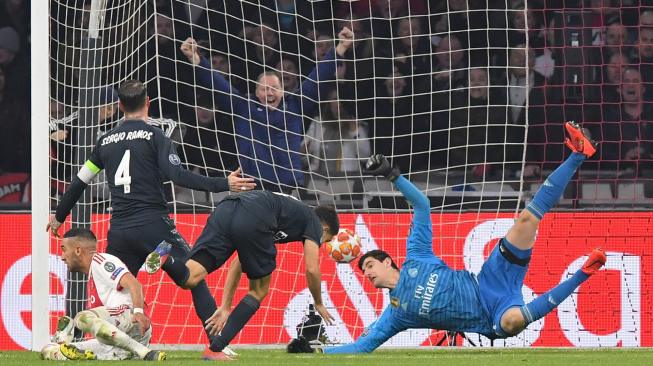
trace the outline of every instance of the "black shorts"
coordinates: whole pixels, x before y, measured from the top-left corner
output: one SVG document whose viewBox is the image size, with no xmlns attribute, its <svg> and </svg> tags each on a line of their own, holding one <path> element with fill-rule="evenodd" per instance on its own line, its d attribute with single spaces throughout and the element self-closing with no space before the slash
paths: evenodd
<svg viewBox="0 0 653 366">
<path fill-rule="evenodd" d="M 115 256 L 122 260 L 127 266 L 130 272 L 136 277 L 139 270 L 143 264 L 148 254 L 155 250 L 158 244 L 164 240 L 173 245 L 172 246 L 171 256 L 175 258 L 185 260 L 190 250 L 189 246 L 182 236 L 178 233 L 173 220 L 168 217 L 161 217 L 151 222 L 146 225 L 137 227 L 114 229 L 110 228 L 107 235 L 108 243 L 106 252 Z"/>
<path fill-rule="evenodd" d="M 209 217 L 206 225 L 188 257 L 203 265 L 209 274 L 223 265 L 235 251 L 238 254 L 242 269 L 249 279 L 258 279 L 270 275 L 276 267 L 276 247 L 274 241 L 274 230 L 263 222 L 241 205 L 239 199 L 225 199 L 219 203 L 214 211 Z"/>
</svg>

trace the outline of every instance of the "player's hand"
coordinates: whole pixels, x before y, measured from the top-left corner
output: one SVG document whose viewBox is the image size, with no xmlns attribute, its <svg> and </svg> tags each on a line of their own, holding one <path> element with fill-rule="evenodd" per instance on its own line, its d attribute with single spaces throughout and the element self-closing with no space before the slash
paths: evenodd
<svg viewBox="0 0 653 366">
<path fill-rule="evenodd" d="M 325 322 L 328 325 L 332 325 L 335 320 L 335 319 L 328 311 L 324 305 L 325 304 L 315 304 L 315 308 L 316 310 Z"/>
<path fill-rule="evenodd" d="M 151 324 L 151 323 L 150 319 L 142 313 L 133 313 L 132 316 L 132 323 L 138 323 L 140 327 L 140 331 L 142 337 L 149 328 Z"/>
<path fill-rule="evenodd" d="M 181 43 L 180 49 L 183 53 L 194 66 L 200 63 L 200 56 L 198 52 L 198 49 L 196 41 L 190 37 Z"/>
<path fill-rule="evenodd" d="M 62 224 L 63 223 L 58 222 L 55 215 L 51 215 L 50 218 L 49 222 L 46 227 L 46 232 L 51 231 L 53 235 L 57 238 L 59 238 L 59 235 L 58 230 Z"/>
<path fill-rule="evenodd" d="M 66 130 L 58 130 L 56 131 L 51 133 L 50 135 L 50 139 L 54 141 L 62 141 L 66 139 L 68 135 L 68 131 Z"/>
<path fill-rule="evenodd" d="M 228 318 L 229 314 L 229 310 L 220 306 L 214 313 L 205 323 L 205 329 L 209 331 L 209 334 L 214 336 L 219 334 L 219 333 L 223 328 Z"/>
<path fill-rule="evenodd" d="M 365 166 L 367 174 L 383 176 L 387 178 L 391 181 L 394 181 L 401 173 L 397 167 L 392 167 L 388 160 L 383 154 L 375 154 L 368 159 Z"/>
<path fill-rule="evenodd" d="M 339 34 L 338 33 L 339 43 L 336 48 L 336 52 L 337 52 L 339 56 L 343 57 L 347 50 L 352 46 L 354 38 L 354 33 L 347 27 L 343 27 Z"/>
<path fill-rule="evenodd" d="M 229 174 L 228 178 L 228 183 L 230 191 L 235 192 L 239 192 L 248 191 L 256 188 L 256 184 L 253 178 L 245 178 L 241 177 L 242 173 L 240 166 L 239 168 Z"/>
</svg>

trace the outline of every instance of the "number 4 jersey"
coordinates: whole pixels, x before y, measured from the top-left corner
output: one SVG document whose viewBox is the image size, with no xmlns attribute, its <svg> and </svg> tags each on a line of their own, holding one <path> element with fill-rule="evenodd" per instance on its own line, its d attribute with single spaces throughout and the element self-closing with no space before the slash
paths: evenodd
<svg viewBox="0 0 653 366">
<path fill-rule="evenodd" d="M 152 126 L 141 120 L 125 120 L 121 124 L 104 135 L 98 140 L 91 155 L 77 176 L 87 185 L 101 170 L 105 170 L 111 196 L 113 213 L 111 220 L 111 228 L 123 228 L 140 226 L 162 216 L 167 216 L 168 212 L 164 192 L 163 182 L 170 180 L 182 186 L 198 190 L 217 192 L 228 190 L 227 179 L 206 177 L 192 173 L 183 168 L 174 144 L 159 128 Z"/>
</svg>

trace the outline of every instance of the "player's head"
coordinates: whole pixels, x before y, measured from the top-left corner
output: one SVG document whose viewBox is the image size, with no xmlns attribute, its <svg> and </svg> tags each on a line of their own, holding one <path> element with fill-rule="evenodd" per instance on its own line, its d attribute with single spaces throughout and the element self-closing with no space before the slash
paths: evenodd
<svg viewBox="0 0 653 366">
<path fill-rule="evenodd" d="M 361 257 L 358 262 L 359 269 L 363 272 L 364 276 L 377 288 L 387 288 L 392 279 L 400 270 L 389 254 L 381 250 L 370 250 Z"/>
<path fill-rule="evenodd" d="M 255 94 L 260 103 L 272 108 L 277 108 L 282 101 L 284 92 L 280 77 L 276 72 L 270 71 L 262 72 L 257 79 L 257 84 Z"/>
<path fill-rule="evenodd" d="M 322 205 L 323 206 L 317 206 L 314 211 L 320 220 L 322 224 L 323 228 L 323 233 L 321 242 L 329 241 L 338 233 L 339 229 L 339 220 L 336 212 L 334 207 Z"/>
<path fill-rule="evenodd" d="M 70 271 L 77 272 L 83 272 L 87 273 L 90 267 L 91 256 L 96 252 L 97 244 L 97 240 L 94 234 L 90 229 L 84 228 L 73 228 L 65 233 L 61 244 L 62 254 L 62 259 Z"/>
<path fill-rule="evenodd" d="M 118 92 L 118 96 L 121 110 L 126 114 L 144 112 L 147 114 L 147 109 L 149 106 L 149 99 L 147 95 L 147 90 L 145 86 L 142 82 L 135 80 L 128 80 L 121 85 Z"/>
</svg>

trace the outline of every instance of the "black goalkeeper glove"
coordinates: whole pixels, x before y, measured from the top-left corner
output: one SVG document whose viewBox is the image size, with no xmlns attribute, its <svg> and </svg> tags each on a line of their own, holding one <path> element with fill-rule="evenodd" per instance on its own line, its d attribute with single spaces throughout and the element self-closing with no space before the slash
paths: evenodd
<svg viewBox="0 0 653 366">
<path fill-rule="evenodd" d="M 310 345 L 309 341 L 303 336 L 299 336 L 299 338 L 292 339 L 292 341 L 288 344 L 287 349 L 287 353 L 314 353 L 315 351 Z"/>
<path fill-rule="evenodd" d="M 368 159 L 365 166 L 366 168 L 366 173 L 379 176 L 383 176 L 393 182 L 401 175 L 401 173 L 398 167 L 393 167 L 389 162 L 386 157 L 382 154 L 375 154 Z"/>
</svg>

